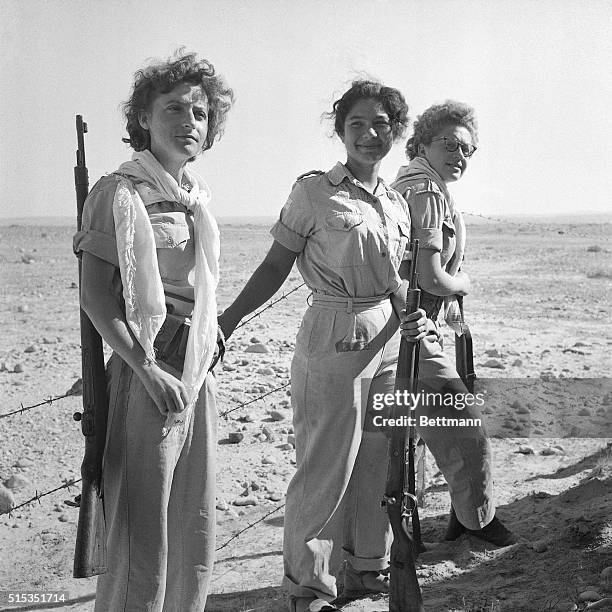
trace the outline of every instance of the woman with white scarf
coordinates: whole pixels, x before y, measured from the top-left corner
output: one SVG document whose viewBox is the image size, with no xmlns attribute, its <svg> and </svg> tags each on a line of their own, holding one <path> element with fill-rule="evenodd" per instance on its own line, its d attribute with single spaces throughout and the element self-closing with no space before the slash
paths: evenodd
<svg viewBox="0 0 612 612">
<path fill-rule="evenodd" d="M 219 236 L 216 222 L 208 210 L 209 190 L 203 179 L 186 165 L 212 146 L 221 133 L 234 95 L 208 61 L 180 51 L 174 59 L 151 65 L 136 73 L 131 98 L 124 104 L 129 143 L 135 151 L 131 160 L 96 183 L 84 206 L 82 229 L 75 237 L 75 250 L 82 258 L 81 305 L 113 352 L 108 364 L 109 412 L 102 481 L 107 543 L 107 572 L 98 578 L 96 611 L 115 612 L 132 610 L 198 612 L 204 611 L 214 556 L 215 506 L 215 384 L 210 369 L 220 351 L 217 332 L 215 291 L 218 280 Z"/>
<path fill-rule="evenodd" d="M 465 247 L 465 227 L 461 213 L 456 207 L 447 185 L 462 176 L 477 145 L 477 125 L 473 109 L 465 104 L 448 100 L 442 104 L 430 106 L 414 123 L 414 134 L 407 142 L 406 151 L 411 163 L 401 168 L 392 186 L 403 195 L 409 206 L 412 224 L 411 235 L 420 242 L 418 267 L 419 282 L 422 292 L 421 306 L 427 313 L 430 332 L 421 342 L 419 365 L 419 379 L 426 392 L 462 394 L 468 393 L 454 366 L 442 350 L 442 342 L 436 321 L 441 310 L 449 326 L 460 334 L 462 318 L 455 296 L 464 296 L 470 292 L 469 276 L 460 270 Z M 482 427 L 436 427 L 417 428 L 448 482 L 452 506 L 446 540 L 454 540 L 465 532 L 500 546 L 512 544 L 517 540 L 495 515 L 495 507 L 492 496 L 491 449 Z M 429 417 L 482 418 L 476 406 L 438 406 L 417 409 Z"/>
</svg>

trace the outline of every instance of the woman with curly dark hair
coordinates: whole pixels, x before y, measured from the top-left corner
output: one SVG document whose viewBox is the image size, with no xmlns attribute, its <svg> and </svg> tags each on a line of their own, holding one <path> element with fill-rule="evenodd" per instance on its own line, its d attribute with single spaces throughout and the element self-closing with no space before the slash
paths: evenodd
<svg viewBox="0 0 612 612">
<path fill-rule="evenodd" d="M 208 61 L 180 51 L 173 59 L 151 65 L 136 72 L 132 95 L 124 106 L 129 138 L 125 139 L 135 151 L 131 160 L 97 182 L 85 202 L 82 229 L 75 237 L 75 250 L 82 258 L 82 306 L 113 352 L 107 366 L 110 405 L 103 471 L 103 498 L 107 540 L 107 572 L 98 578 L 96 610 L 100 612 L 173 610 L 203 612 L 214 558 L 215 506 L 215 383 L 210 371 L 219 351 L 215 291 L 218 280 L 219 237 L 217 225 L 207 207 L 211 194 L 204 180 L 186 166 L 219 138 L 234 95 Z"/>
<path fill-rule="evenodd" d="M 346 150 L 346 163 L 337 163 L 329 172 L 309 172 L 299 177 L 271 232 L 274 239 L 271 249 L 236 300 L 218 319 L 225 334 L 229 336 L 242 318 L 262 304 L 280 288 L 295 263 L 313 294 L 297 337 L 291 373 L 293 421 L 296 440 L 297 470 L 287 491 L 284 537 L 284 572 L 292 612 L 337 610 L 331 603 L 337 595 L 332 558 L 342 547 L 347 557 L 344 587 L 349 595 L 388 591 L 387 574 L 390 533 L 387 516 L 380 508 L 387 473 L 387 438 L 381 430 L 371 427 L 373 396 L 393 390 L 399 343 L 398 327 L 402 318 L 412 339 L 420 339 L 426 323 L 422 310 L 407 317 L 404 309 L 407 284 L 399 274 L 410 234 L 410 220 L 405 200 L 378 177 L 381 161 L 406 129 L 408 108 L 399 90 L 365 80 L 355 82 L 334 105 L 329 115 Z"/>
<path fill-rule="evenodd" d="M 417 270 L 422 291 L 421 306 L 427 312 L 429 333 L 421 342 L 419 358 L 419 378 L 426 392 L 464 394 L 467 390 L 454 366 L 442 351 L 442 342 L 436 321 L 441 310 L 444 318 L 457 333 L 461 334 L 462 315 L 456 296 L 465 296 L 470 290 L 470 279 L 460 268 L 465 247 L 465 224 L 446 185 L 461 178 L 479 142 L 474 109 L 464 103 L 448 100 L 443 103 L 429 107 L 414 123 L 414 134 L 408 139 L 406 148 L 410 163 L 400 169 L 393 185 L 407 200 L 412 221 L 412 236 L 421 242 Z M 490 445 L 482 427 L 436 427 L 417 427 L 419 433 L 429 447 L 448 483 L 451 500 L 451 517 L 446 539 L 453 540 L 466 532 L 500 546 L 512 544 L 517 540 L 496 516 L 492 495 L 491 455 Z M 482 419 L 476 406 L 466 406 L 420 405 L 416 416 Z"/>
</svg>

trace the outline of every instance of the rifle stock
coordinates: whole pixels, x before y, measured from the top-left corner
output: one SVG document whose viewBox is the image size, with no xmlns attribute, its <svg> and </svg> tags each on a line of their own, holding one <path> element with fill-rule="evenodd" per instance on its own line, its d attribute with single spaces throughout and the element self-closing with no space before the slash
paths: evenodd
<svg viewBox="0 0 612 612">
<path fill-rule="evenodd" d="M 393 427 L 389 444 L 389 466 L 385 494 L 383 503 L 386 507 L 393 533 L 393 540 L 391 548 L 389 592 L 389 612 L 424 612 L 422 597 L 416 574 L 415 561 L 417 554 L 417 545 L 420 541 L 418 522 L 417 500 L 415 494 L 414 456 L 415 430 L 412 425 L 409 429 L 409 440 L 407 445 L 407 427 Z M 415 393 L 418 374 L 419 343 L 410 343 L 402 337 L 400 343 L 395 387 L 396 391 Z M 411 244 L 412 256 L 410 278 L 406 307 L 407 312 L 412 312 L 419 308 L 420 292 L 417 287 L 416 263 L 418 254 L 418 239 Z M 396 402 L 393 408 L 392 418 L 398 418 L 405 415 L 405 407 Z M 414 540 L 408 530 L 408 519 L 413 516 Z M 406 454 L 408 450 L 408 482 L 406 482 Z"/>
<path fill-rule="evenodd" d="M 105 444 L 108 404 L 104 358 L 101 337 L 81 307 L 80 315 L 83 397 L 83 413 L 75 413 L 75 420 L 80 421 L 82 432 L 85 437 L 85 451 L 81 468 L 82 484 L 74 559 L 73 576 L 78 579 L 106 572 L 106 556 L 103 513 L 101 495 L 102 458 Z M 76 123 L 78 147 L 76 152 L 77 164 L 74 169 L 75 186 L 77 201 L 77 231 L 81 229 L 83 208 L 89 189 L 88 173 L 85 161 L 84 134 L 87 130 L 87 124 L 83 122 L 82 116 L 76 115 Z M 79 258 L 78 268 L 79 274 L 79 289 L 81 285 L 81 262 Z"/>
</svg>

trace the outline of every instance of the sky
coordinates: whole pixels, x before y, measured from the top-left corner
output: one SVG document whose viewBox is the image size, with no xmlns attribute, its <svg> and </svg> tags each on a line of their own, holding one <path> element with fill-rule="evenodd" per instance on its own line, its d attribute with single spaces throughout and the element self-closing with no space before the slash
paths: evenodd
<svg viewBox="0 0 612 612">
<path fill-rule="evenodd" d="M 560 215 L 610 211 L 612 144 L 612 78 L 611 0 L 333 0 L 73 0 L 0 0 L 0 177 L 0 217 L 75 216 L 73 176 L 76 143 L 75 114 L 82 114 L 90 127 L 85 141 L 91 183 L 130 157 L 132 151 L 120 141 L 126 132 L 119 105 L 129 96 L 134 72 L 153 58 L 168 58 L 180 45 L 210 60 L 236 93 L 223 138 L 193 164 L 213 189 L 211 208 L 216 216 L 277 216 L 297 176 L 312 169 L 326 170 L 345 157 L 341 141 L 331 136 L 331 125 L 320 117 L 357 77 L 368 76 L 400 89 L 408 101 L 412 120 L 431 104 L 452 98 L 475 106 L 479 124 L 479 147 L 466 173 L 453 189 L 460 209 L 482 215 L 529 214 Z M 380 175 L 391 181 L 405 160 L 403 141 L 384 159 Z"/>
</svg>

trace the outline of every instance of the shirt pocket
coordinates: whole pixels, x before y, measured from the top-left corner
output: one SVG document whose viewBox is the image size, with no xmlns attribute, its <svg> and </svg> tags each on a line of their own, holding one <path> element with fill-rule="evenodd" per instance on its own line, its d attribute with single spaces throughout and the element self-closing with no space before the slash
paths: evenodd
<svg viewBox="0 0 612 612">
<path fill-rule="evenodd" d="M 407 251 L 410 240 L 410 226 L 407 222 L 403 221 L 397 221 L 399 237 L 398 246 L 396 253 L 395 260 L 396 267 L 398 267 L 404 259 L 408 259 Z"/>
<path fill-rule="evenodd" d="M 178 221 L 173 219 L 167 220 L 156 220 L 151 222 L 156 246 L 157 249 L 180 248 L 184 249 L 190 237 L 189 227 L 185 221 Z"/>
<path fill-rule="evenodd" d="M 326 254 L 329 264 L 334 267 L 352 267 L 366 265 L 366 246 L 368 232 L 363 213 L 357 211 L 345 211 L 333 211 L 325 216 L 325 227 L 328 241 Z"/>
</svg>

